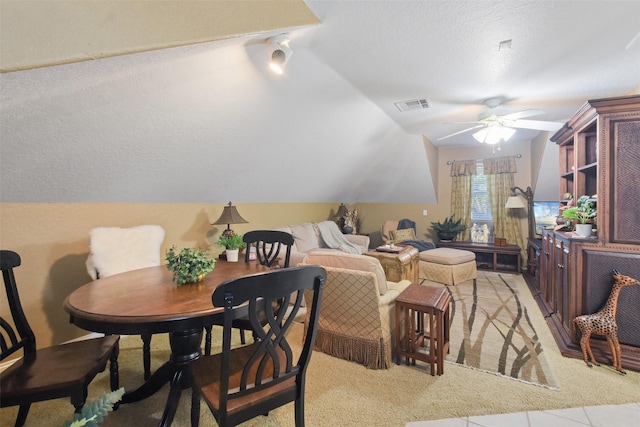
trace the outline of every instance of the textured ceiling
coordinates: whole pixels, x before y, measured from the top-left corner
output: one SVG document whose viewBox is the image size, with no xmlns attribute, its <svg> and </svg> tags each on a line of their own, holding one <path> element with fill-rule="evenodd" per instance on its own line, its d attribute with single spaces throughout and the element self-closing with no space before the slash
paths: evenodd
<svg viewBox="0 0 640 427">
<path fill-rule="evenodd" d="M 426 135 L 435 144 L 445 146 L 474 143 L 468 134 L 438 142 L 438 138 L 470 126 L 444 123 L 474 120 L 486 109 L 483 100 L 502 96 L 505 100 L 505 113 L 529 108 L 542 109 L 546 114 L 532 118 L 536 120 L 565 121 L 588 99 L 623 95 L 640 90 L 640 1 L 359 1 L 305 1 L 323 24 L 313 31 L 310 50 L 356 87 L 409 133 Z M 393 103 L 426 97 L 432 105 L 428 110 L 399 112 Z M 514 140 L 530 140 L 537 132 L 519 131 Z M 499 43 L 511 39 L 511 49 L 499 51 Z"/>
<path fill-rule="evenodd" d="M 484 110 L 483 99 L 504 96 L 506 112 L 535 107 L 546 112 L 539 120 L 565 121 L 588 99 L 624 95 L 640 90 L 639 2 L 524 1 L 304 1 L 321 23 L 305 27 L 303 22 L 292 23 L 290 28 L 259 31 L 215 41 L 23 71 L 0 74 L 0 201 L 13 202 L 331 202 L 437 203 L 433 153 L 423 137 L 442 147 L 479 144 L 468 133 L 438 142 L 438 138 L 469 126 L 448 122 L 473 121 Z M 290 32 L 293 54 L 282 77 L 266 71 L 265 37 L 285 31 Z M 432 108 L 400 113 L 393 103 L 427 97 Z M 538 133 L 519 131 L 510 143 L 527 145 Z M 94 32 L 106 36 L 121 29 L 105 26 Z M 511 39 L 511 50 L 498 51 L 499 42 Z M 75 34 L 78 39 L 89 35 L 81 27 Z M 216 19 L 233 23 L 233 15 Z"/>
</svg>

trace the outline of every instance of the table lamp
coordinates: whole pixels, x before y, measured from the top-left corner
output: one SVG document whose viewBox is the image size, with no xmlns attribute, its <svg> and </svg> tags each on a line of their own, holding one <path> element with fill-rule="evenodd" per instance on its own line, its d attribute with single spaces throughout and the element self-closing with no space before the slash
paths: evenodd
<svg viewBox="0 0 640 427">
<path fill-rule="evenodd" d="M 227 206 L 224 207 L 221 216 L 211 225 L 216 225 L 227 224 L 227 229 L 222 232 L 223 236 L 230 236 L 236 233 L 230 228 L 231 223 L 232 224 L 248 223 L 238 212 L 235 206 L 234 207 L 230 201 Z"/>
<path fill-rule="evenodd" d="M 527 208 L 528 227 L 529 239 L 535 239 L 536 234 L 535 231 L 535 225 L 533 209 L 533 192 L 530 186 L 526 188 L 528 189 L 523 190 L 519 187 L 513 187 L 511 190 L 511 195 L 508 199 L 504 208 L 511 209 Z M 525 206 L 521 199 L 518 196 L 517 192 L 523 195 L 527 201 L 527 205 Z"/>
</svg>

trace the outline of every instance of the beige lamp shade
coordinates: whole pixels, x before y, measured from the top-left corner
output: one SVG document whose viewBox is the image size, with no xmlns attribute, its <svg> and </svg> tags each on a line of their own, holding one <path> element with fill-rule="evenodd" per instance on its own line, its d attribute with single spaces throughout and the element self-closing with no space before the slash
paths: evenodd
<svg viewBox="0 0 640 427">
<path fill-rule="evenodd" d="M 526 206 L 523 202 L 521 198 L 518 196 L 510 196 L 507 200 L 505 207 L 505 208 L 510 209 L 515 209 L 522 208 L 522 209 L 526 208 Z"/>
</svg>

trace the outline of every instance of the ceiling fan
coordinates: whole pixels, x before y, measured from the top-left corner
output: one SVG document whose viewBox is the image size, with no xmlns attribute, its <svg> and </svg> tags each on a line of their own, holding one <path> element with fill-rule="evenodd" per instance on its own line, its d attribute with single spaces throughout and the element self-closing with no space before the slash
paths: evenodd
<svg viewBox="0 0 640 427">
<path fill-rule="evenodd" d="M 480 129 L 472 135 L 476 140 L 482 143 L 492 144 L 497 144 L 501 141 L 506 141 L 515 133 L 516 129 L 527 129 L 543 131 L 556 131 L 562 127 L 563 123 L 547 121 L 527 120 L 522 119 L 545 113 L 541 110 L 533 109 L 528 109 L 513 113 L 505 114 L 499 114 L 499 107 L 502 101 L 500 98 L 491 98 L 484 101 L 484 103 L 488 108 L 478 116 L 478 120 L 470 122 L 455 122 L 460 123 L 476 124 L 464 130 L 462 130 L 437 139 L 442 140 L 473 130 Z"/>
</svg>

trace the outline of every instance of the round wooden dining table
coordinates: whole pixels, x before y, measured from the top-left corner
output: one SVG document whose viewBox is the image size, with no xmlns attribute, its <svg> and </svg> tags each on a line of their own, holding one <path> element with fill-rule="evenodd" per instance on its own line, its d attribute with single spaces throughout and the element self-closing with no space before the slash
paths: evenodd
<svg viewBox="0 0 640 427">
<path fill-rule="evenodd" d="M 157 370 L 138 388 L 124 395 L 121 403 L 135 402 L 150 396 L 169 381 L 171 388 L 159 426 L 171 426 L 179 402 L 182 389 L 189 387 L 191 382 L 186 366 L 201 356 L 203 328 L 210 327 L 223 312 L 223 308 L 212 306 L 211 296 L 215 288 L 228 280 L 270 270 L 256 262 L 228 262 L 218 261 L 213 271 L 206 276 L 202 282 L 177 286 L 172 280 L 172 273 L 164 266 L 153 267 L 131 271 L 92 281 L 75 290 L 65 299 L 64 308 L 69 314 L 71 323 L 85 330 L 110 334 L 144 335 L 168 332 L 171 351 L 171 358 Z"/>
</svg>

